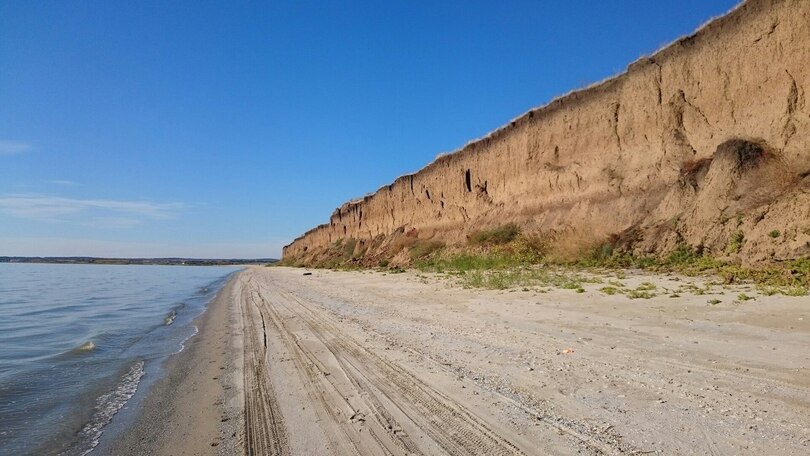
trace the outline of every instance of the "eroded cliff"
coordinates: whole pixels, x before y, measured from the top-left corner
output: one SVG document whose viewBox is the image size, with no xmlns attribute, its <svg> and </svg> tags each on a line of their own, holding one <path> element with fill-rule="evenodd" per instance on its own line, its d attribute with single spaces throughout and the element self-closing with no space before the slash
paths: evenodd
<svg viewBox="0 0 810 456">
<path fill-rule="evenodd" d="M 810 84 L 810 0 L 749 0 L 730 13 L 656 53 L 631 64 L 624 74 L 565 96 L 521 116 L 486 137 L 439 158 L 415 174 L 404 176 L 360 200 L 348 202 L 336 209 L 328 222 L 309 231 L 284 248 L 284 257 L 311 264 L 335 244 L 352 240 L 353 255 L 376 261 L 383 258 L 405 259 L 403 239 L 434 239 L 450 245 L 465 243 L 469 232 L 514 221 L 526 232 L 548 233 L 583 247 L 610 238 L 622 247 L 639 253 L 665 253 L 683 244 L 748 264 L 805 257 L 810 253 L 810 112 L 805 93 Z"/>
</svg>

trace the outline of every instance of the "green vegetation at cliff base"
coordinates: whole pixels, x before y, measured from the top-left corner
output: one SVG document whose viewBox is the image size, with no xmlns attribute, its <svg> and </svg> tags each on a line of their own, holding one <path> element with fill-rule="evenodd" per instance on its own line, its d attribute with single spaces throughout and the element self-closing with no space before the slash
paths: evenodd
<svg viewBox="0 0 810 456">
<path fill-rule="evenodd" d="M 749 268 L 699 253 L 694 249 L 682 244 L 666 256 L 637 256 L 627 252 L 621 252 L 609 243 L 600 244 L 571 259 L 560 258 L 551 253 L 553 240 L 520 233 L 513 225 L 470 236 L 470 250 L 433 249 L 429 255 L 414 260 L 414 265 L 418 270 L 458 275 L 465 286 L 500 289 L 522 286 L 551 286 L 580 290 L 582 284 L 598 281 L 591 273 L 609 270 L 637 269 L 659 273 L 674 273 L 688 276 L 715 275 L 721 285 L 754 283 L 764 295 L 781 294 L 795 296 L 807 295 L 810 284 L 810 259 L 804 258 L 765 268 Z M 657 294 L 653 288 L 628 289 L 623 286 L 607 286 L 600 290 L 606 294 L 622 293 L 632 298 L 650 298 Z M 490 233 L 508 233 L 508 236 L 494 236 Z"/>
<path fill-rule="evenodd" d="M 558 242 L 554 237 L 523 233 L 514 223 L 468 234 L 466 247 L 448 247 L 438 240 L 418 240 L 405 247 L 413 267 L 423 272 L 442 273 L 457 277 L 463 286 L 474 288 L 503 289 L 519 287 L 553 287 L 585 292 L 584 285 L 603 282 L 605 273 L 610 272 L 621 280 L 624 269 L 636 269 L 658 273 L 673 273 L 688 276 L 713 276 L 718 285 L 754 283 L 763 295 L 782 294 L 792 296 L 805 296 L 810 288 L 810 258 L 803 258 L 761 268 L 749 268 L 716 258 L 685 245 L 681 245 L 665 256 L 640 256 L 618 249 L 616 245 L 606 242 L 577 253 L 560 255 Z M 337 269 L 359 269 L 363 267 L 363 256 L 368 249 L 352 239 L 336 241 L 318 263 L 310 266 Z M 663 294 L 676 297 L 681 293 L 708 294 L 709 290 L 689 285 L 673 290 L 660 290 L 648 282 L 635 287 L 629 287 L 618 281 L 612 281 L 599 289 L 604 295 L 622 294 L 635 299 L 647 299 Z M 744 240 L 744 235 L 735 233 L 726 249 L 730 252 L 738 251 Z M 278 264 L 289 266 L 303 266 L 295 258 L 288 258 Z M 377 261 L 376 267 L 391 269 L 388 259 Z"/>
</svg>

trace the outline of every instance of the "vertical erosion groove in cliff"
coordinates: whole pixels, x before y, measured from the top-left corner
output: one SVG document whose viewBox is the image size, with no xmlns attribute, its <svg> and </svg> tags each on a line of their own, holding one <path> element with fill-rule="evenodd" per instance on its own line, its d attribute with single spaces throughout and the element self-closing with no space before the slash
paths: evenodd
<svg viewBox="0 0 810 456">
<path fill-rule="evenodd" d="M 430 240 L 448 245 L 464 243 L 469 232 L 512 222 L 528 232 L 552 232 L 586 243 L 632 232 L 626 247 L 637 252 L 662 253 L 684 244 L 754 263 L 803 257 L 810 253 L 810 110 L 805 99 L 810 82 L 810 0 L 752 0 L 656 53 L 631 64 L 625 73 L 588 88 L 564 96 L 519 117 L 503 127 L 453 153 L 442 156 L 415 174 L 401 177 L 372 194 L 337 208 L 328 222 L 305 233 L 284 249 L 284 257 L 309 262 L 328 249 L 340 247 L 349 257 L 391 258 L 402 252 L 407 239 Z M 731 253 L 727 248 L 730 239 L 744 232 L 745 242 Z M 777 229 L 781 235 L 776 239 L 768 235 Z"/>
</svg>

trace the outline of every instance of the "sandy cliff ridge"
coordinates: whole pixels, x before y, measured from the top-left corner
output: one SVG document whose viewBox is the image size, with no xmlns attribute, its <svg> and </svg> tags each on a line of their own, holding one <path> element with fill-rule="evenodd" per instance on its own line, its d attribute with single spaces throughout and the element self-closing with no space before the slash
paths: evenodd
<svg viewBox="0 0 810 456">
<path fill-rule="evenodd" d="M 810 0 L 751 0 L 653 55 L 632 63 L 625 73 L 591 87 L 564 96 L 519 117 L 494 132 L 436 160 L 415 174 L 403 176 L 360 200 L 345 203 L 332 214 L 328 223 L 312 229 L 284 248 L 284 257 L 310 264 L 338 241 L 356 240 L 355 253 L 370 260 L 385 258 L 405 259 L 403 239 L 434 239 L 450 245 L 465 243 L 468 233 L 514 221 L 526 232 L 548 233 L 585 247 L 611 238 L 617 246 L 639 253 L 665 253 L 682 244 L 749 265 L 805 257 L 810 254 L 810 109 L 806 98 L 810 80 Z"/>
</svg>

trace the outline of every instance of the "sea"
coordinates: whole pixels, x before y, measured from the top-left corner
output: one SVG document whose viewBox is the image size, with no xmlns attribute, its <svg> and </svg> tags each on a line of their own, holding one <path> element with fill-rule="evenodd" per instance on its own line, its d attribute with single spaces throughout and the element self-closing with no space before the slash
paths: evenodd
<svg viewBox="0 0 810 456">
<path fill-rule="evenodd" d="M 113 432 L 127 428 L 124 420 L 132 420 L 150 384 L 161 377 L 163 361 L 184 349 L 184 344 L 198 332 L 194 321 L 238 267 L 193 266 L 20 264 L 2 263 L 0 267 L 0 455 L 91 455 L 106 431 L 108 439 Z"/>
</svg>

